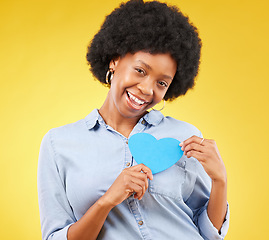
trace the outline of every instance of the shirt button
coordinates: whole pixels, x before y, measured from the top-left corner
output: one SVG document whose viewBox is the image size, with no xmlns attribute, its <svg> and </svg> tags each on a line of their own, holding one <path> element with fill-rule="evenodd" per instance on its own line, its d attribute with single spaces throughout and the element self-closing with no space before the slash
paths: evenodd
<svg viewBox="0 0 269 240">
<path fill-rule="evenodd" d="M 139 221 L 138 223 L 139 225 L 143 225 L 143 221 Z"/>
<path fill-rule="evenodd" d="M 129 167 L 130 166 L 130 162 L 129 162 L 125 164 L 127 165 L 125 166 Z"/>
<path fill-rule="evenodd" d="M 141 122 L 141 124 L 145 125 L 143 124 L 145 124 L 145 120 L 143 119 Z"/>
</svg>

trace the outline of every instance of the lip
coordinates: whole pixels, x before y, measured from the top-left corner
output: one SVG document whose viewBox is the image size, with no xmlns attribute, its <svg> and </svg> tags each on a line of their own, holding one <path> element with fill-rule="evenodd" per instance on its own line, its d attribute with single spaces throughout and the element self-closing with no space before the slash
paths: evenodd
<svg viewBox="0 0 269 240">
<path fill-rule="evenodd" d="M 129 93 L 138 99 L 146 103 L 148 103 L 150 102 L 142 98 L 131 92 L 126 90 L 127 93 Z"/>
<path fill-rule="evenodd" d="M 143 108 L 147 105 L 148 105 L 149 102 L 145 100 L 130 92 L 126 90 L 125 95 L 126 93 L 126 99 L 128 104 L 132 109 L 139 110 Z M 129 97 L 128 93 L 132 94 L 134 96 L 141 101 L 145 102 L 143 103 L 145 104 L 139 105 L 134 104 L 132 100 Z"/>
</svg>

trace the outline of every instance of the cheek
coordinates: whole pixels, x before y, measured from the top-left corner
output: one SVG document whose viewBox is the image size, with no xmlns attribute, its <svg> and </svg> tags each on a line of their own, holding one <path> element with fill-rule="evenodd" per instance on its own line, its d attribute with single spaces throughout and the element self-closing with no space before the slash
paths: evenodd
<svg viewBox="0 0 269 240">
<path fill-rule="evenodd" d="M 161 109 L 163 105 L 162 100 L 164 96 L 164 94 L 162 93 L 156 93 L 156 91 L 153 98 L 153 102 L 149 105 L 149 108 L 156 106 L 154 105 L 159 105 L 155 107 L 158 109 Z"/>
<path fill-rule="evenodd" d="M 162 101 L 162 100 L 164 97 L 167 91 L 166 90 L 162 90 L 158 89 L 160 90 L 156 91 L 155 97 L 155 101 L 158 102 Z"/>
<path fill-rule="evenodd" d="M 125 88 L 132 85 L 134 81 L 133 82 L 134 78 L 130 73 L 126 72 L 120 72 L 116 75 L 115 75 L 117 83 L 118 88 Z"/>
</svg>

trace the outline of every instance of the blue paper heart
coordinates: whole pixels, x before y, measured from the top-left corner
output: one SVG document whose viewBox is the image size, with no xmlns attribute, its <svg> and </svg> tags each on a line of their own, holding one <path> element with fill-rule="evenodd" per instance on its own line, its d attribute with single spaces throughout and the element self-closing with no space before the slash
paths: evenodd
<svg viewBox="0 0 269 240">
<path fill-rule="evenodd" d="M 158 140 L 153 136 L 147 133 L 138 133 L 131 136 L 128 142 L 129 148 L 135 160 L 138 164 L 142 163 L 151 169 L 152 173 L 155 174 L 165 170 L 173 165 L 182 157 L 183 153 L 179 144 L 181 142 L 173 138 L 165 138 Z"/>
</svg>

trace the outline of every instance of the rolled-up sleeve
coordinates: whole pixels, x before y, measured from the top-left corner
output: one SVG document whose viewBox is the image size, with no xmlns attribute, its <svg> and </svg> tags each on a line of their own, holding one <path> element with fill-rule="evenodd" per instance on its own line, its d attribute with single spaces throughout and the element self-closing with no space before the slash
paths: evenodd
<svg viewBox="0 0 269 240">
<path fill-rule="evenodd" d="M 207 212 L 207 208 L 199 215 L 198 220 L 198 224 L 200 232 L 200 233 L 204 239 L 210 239 L 208 240 L 215 239 L 224 239 L 228 231 L 229 225 L 229 207 L 227 203 L 227 210 L 225 218 L 222 226 L 219 232 L 218 231 L 213 225 L 208 216 Z"/>
<path fill-rule="evenodd" d="M 66 194 L 63 182 L 60 177 L 56 161 L 56 153 L 53 147 L 53 143 L 50 130 L 44 137 L 42 141 L 39 156 L 37 178 L 38 192 L 38 196 L 40 215 L 42 238 L 44 240 L 54 239 L 57 240 L 67 240 L 67 231 L 70 226 L 76 221 L 71 207 L 66 196 Z"/>
<path fill-rule="evenodd" d="M 219 240 L 224 239 L 227 233 L 229 226 L 229 215 L 230 215 L 228 203 L 227 204 L 227 210 L 225 219 L 219 233 L 210 220 L 207 213 L 207 208 L 210 195 L 211 187 L 211 180 L 205 171 L 200 163 L 196 159 L 196 179 L 193 190 L 186 203 L 191 209 L 193 213 L 193 220 L 199 230 L 200 234 L 204 239 L 211 240 Z"/>
</svg>

